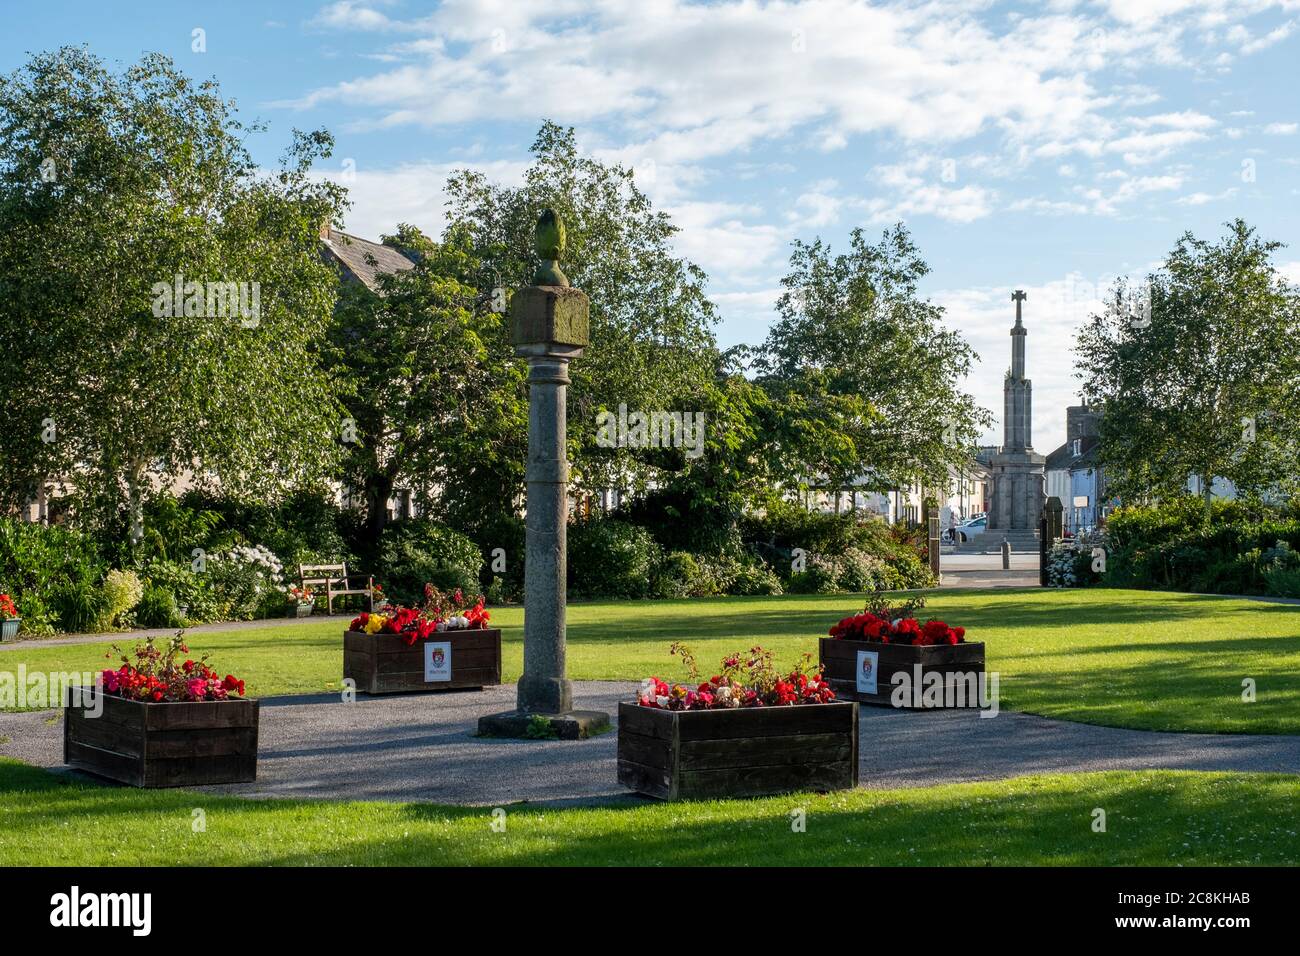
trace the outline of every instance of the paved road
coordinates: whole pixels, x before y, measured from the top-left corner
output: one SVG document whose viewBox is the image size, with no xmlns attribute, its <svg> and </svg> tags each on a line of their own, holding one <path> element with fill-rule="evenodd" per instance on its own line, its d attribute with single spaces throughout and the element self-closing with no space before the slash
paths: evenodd
<svg viewBox="0 0 1300 956">
<path fill-rule="evenodd" d="M 1016 587 L 1039 587 L 1039 562 L 1037 554 L 1012 553 L 1010 570 L 1002 570 L 1000 554 L 959 554 L 945 553 L 941 555 L 942 588 L 973 588 L 982 589 Z"/>
<path fill-rule="evenodd" d="M 416 801 L 492 806 L 523 800 L 560 805 L 633 799 L 616 783 L 616 734 L 580 742 L 481 740 L 472 736 L 478 716 L 511 708 L 516 689 L 509 685 L 484 691 L 360 699 L 348 705 L 332 695 L 273 698 L 262 701 L 259 778 L 254 784 L 202 789 L 249 796 Z M 861 711 L 861 785 L 881 789 L 1003 778 L 1045 772 L 1076 772 L 1116 769 L 1171 769 L 1300 772 L 1300 736 L 1168 734 L 1090 726 L 1007 712 L 989 720 L 967 710 L 917 713 L 865 707 Z M 0 753 L 48 768 L 61 765 L 61 724 L 48 713 L 0 714 Z M 575 706 L 616 712 L 617 701 L 630 699 L 635 689 L 631 683 L 582 682 L 575 685 Z"/>
</svg>

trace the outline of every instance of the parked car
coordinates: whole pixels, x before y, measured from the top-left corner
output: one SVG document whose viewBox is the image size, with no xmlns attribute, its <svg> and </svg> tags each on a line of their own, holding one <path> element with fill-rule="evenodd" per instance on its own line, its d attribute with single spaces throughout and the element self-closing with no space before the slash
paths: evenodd
<svg viewBox="0 0 1300 956">
<path fill-rule="evenodd" d="M 964 522 L 953 530 L 957 543 L 964 543 L 984 533 L 987 528 L 987 515 L 979 515 Z"/>
</svg>

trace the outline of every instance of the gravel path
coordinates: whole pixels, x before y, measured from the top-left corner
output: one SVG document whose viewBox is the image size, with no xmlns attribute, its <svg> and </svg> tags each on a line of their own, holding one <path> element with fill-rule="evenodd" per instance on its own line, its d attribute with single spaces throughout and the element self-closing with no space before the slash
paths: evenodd
<svg viewBox="0 0 1300 956">
<path fill-rule="evenodd" d="M 558 805 L 634 799 L 616 781 L 616 733 L 580 742 L 488 740 L 472 737 L 479 715 L 510 709 L 516 697 L 513 684 L 482 691 L 374 698 L 364 696 L 346 705 L 335 694 L 264 699 L 261 710 L 259 779 L 253 784 L 201 789 L 246 796 L 415 801 L 494 806 L 524 800 Z M 1035 773 L 1157 769 L 1300 772 L 1300 736 L 1228 735 L 1161 733 L 1090 726 L 1004 711 L 991 720 L 970 711 L 903 712 L 864 706 L 861 711 L 861 784 L 882 789 L 1012 777 Z M 0 715 L 0 754 L 45 767 L 61 766 L 61 725 L 54 712 Z M 632 698 L 634 684 L 617 682 L 575 683 L 575 706 L 616 712 L 618 701 Z"/>
</svg>

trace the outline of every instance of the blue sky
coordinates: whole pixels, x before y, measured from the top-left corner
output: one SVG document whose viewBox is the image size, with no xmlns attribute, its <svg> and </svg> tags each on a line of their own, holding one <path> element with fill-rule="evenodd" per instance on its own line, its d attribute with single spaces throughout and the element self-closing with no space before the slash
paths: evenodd
<svg viewBox="0 0 1300 956">
<path fill-rule="evenodd" d="M 370 238 L 404 220 L 436 233 L 442 225 L 442 187 L 449 169 L 468 165 L 513 182 L 527 163 L 527 147 L 544 117 L 576 127 L 584 149 L 633 166 L 644 188 L 680 224 L 679 250 L 705 268 L 722 315 L 721 343 L 762 340 L 793 238 L 821 236 L 838 246 L 856 224 L 874 233 L 899 218 L 907 222 L 933 270 L 925 289 L 983 356 L 967 385 L 983 404 L 1000 414 L 1002 374 L 1008 363 L 1012 289 L 1025 288 L 1036 447 L 1045 452 L 1063 441 L 1064 408 L 1076 391 L 1070 352 L 1074 331 L 1114 275 L 1142 274 L 1165 254 L 1184 230 L 1211 236 L 1237 214 L 1288 245 L 1280 261 L 1300 281 L 1300 104 L 1300 0 L 1060 0 L 1030 4 L 986 2 L 866 3 L 832 0 L 802 3 L 548 0 L 488 0 L 441 3 L 389 0 L 302 3 L 48 2 L 8 8 L 0 66 L 14 70 L 30 51 L 83 42 L 106 59 L 130 63 L 146 51 L 166 52 L 194 76 L 215 76 L 246 117 L 267 120 L 271 130 L 250 142 L 258 160 L 274 163 L 293 127 L 332 129 L 339 143 L 327 175 L 347 177 L 355 203 L 346 228 Z"/>
</svg>

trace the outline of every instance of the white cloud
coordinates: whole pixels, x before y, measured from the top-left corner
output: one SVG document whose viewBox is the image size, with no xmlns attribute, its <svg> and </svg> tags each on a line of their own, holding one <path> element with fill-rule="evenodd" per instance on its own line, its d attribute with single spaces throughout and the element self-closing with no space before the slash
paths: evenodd
<svg viewBox="0 0 1300 956">
<path fill-rule="evenodd" d="M 501 161 L 485 162 L 468 162 L 412 163 L 390 168 L 370 169 L 362 165 L 349 176 L 326 168 L 318 173 L 321 177 L 334 180 L 347 186 L 353 205 L 344 223 L 335 225 L 359 237 L 375 240 L 382 234 L 393 232 L 398 223 L 407 222 L 415 225 L 427 234 L 435 237 L 441 234 L 446 224 L 445 185 L 449 176 L 456 170 L 467 168 L 479 170 L 498 182 L 516 186 L 521 182 L 526 163 Z"/>
<path fill-rule="evenodd" d="M 787 214 L 787 220 L 798 228 L 816 228 L 830 226 L 838 221 L 843 203 L 843 199 L 835 194 L 838 184 L 833 180 L 824 180 L 812 184 L 808 190 L 800 194 L 796 199 L 793 207 Z"/>
<path fill-rule="evenodd" d="M 1275 122 L 1267 125 L 1264 129 L 1265 133 L 1271 135 L 1294 135 L 1300 128 L 1300 124 L 1293 122 L 1289 123 Z"/>
<path fill-rule="evenodd" d="M 1195 192 L 1179 198 L 1175 202 L 1180 205 L 1195 206 L 1203 205 L 1211 202 L 1229 199 L 1235 196 L 1238 192 L 1237 187 L 1230 187 L 1217 194 L 1211 194 L 1203 192 Z"/>
<path fill-rule="evenodd" d="M 922 215 L 931 215 L 950 222 L 969 223 L 992 213 L 996 193 L 978 185 L 951 186 L 945 183 L 940 162 L 931 157 L 923 157 L 908 163 L 879 166 L 873 169 L 869 181 L 892 193 L 889 198 L 873 197 L 856 204 L 869 214 L 869 222 L 873 224 L 889 223 Z"/>
<path fill-rule="evenodd" d="M 786 232 L 777 226 L 749 221 L 757 216 L 759 210 L 742 205 L 720 202 L 691 201 L 668 205 L 665 210 L 681 230 L 672 238 L 677 252 L 698 264 L 723 288 L 750 283 L 762 277 L 769 277 L 787 238 Z"/>
<path fill-rule="evenodd" d="M 420 55 L 419 62 L 321 87 L 283 105 L 306 108 L 337 102 L 365 107 L 379 128 L 404 124 L 434 126 L 484 119 L 533 121 L 543 115 L 564 122 L 615 121 L 660 162 L 686 162 L 749 148 L 762 139 L 797 134 L 819 149 L 842 149 L 854 134 L 885 131 L 911 141 L 952 141 L 998 127 L 1019 141 L 1067 135 L 1108 103 L 1079 70 L 1078 57 L 1089 42 L 1085 20 L 1054 14 L 1022 18 L 1001 36 L 961 5 L 925 5 L 870 5 L 850 0 L 757 4 L 745 1 L 705 5 L 669 0 L 647 3 L 475 3 L 453 0 L 423 20 L 400 22 L 358 0 L 342 0 L 323 9 L 315 24 L 353 30 L 421 33 L 430 43 L 401 43 L 401 52 Z M 1148 41 L 1127 39 L 1125 49 Z"/>
<path fill-rule="evenodd" d="M 1233 41 L 1238 43 L 1242 54 L 1249 55 L 1272 46 L 1288 37 L 1294 32 L 1296 24 L 1292 19 L 1260 37 L 1252 37 L 1249 32 L 1240 27 L 1234 27 L 1232 33 L 1240 29 L 1241 33 L 1239 39 L 1229 36 Z"/>
</svg>

